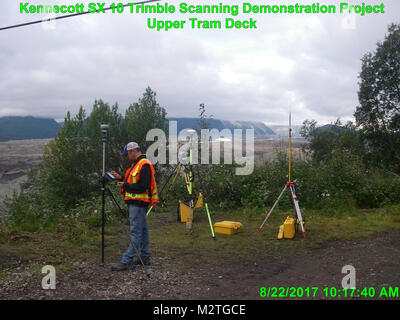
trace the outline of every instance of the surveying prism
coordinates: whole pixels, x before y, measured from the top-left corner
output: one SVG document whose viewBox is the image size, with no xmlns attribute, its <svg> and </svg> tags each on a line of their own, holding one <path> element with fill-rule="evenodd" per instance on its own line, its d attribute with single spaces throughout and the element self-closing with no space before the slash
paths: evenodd
<svg viewBox="0 0 400 320">
<path fill-rule="evenodd" d="M 303 237 L 305 238 L 306 234 L 304 224 L 297 197 L 295 191 L 295 187 L 294 183 L 291 179 L 291 143 L 292 138 L 291 119 L 291 113 L 289 113 L 289 131 L 288 154 L 288 180 L 280 194 L 261 225 L 257 230 L 259 233 L 263 227 L 265 223 L 268 219 L 272 212 L 274 210 L 287 188 L 289 188 L 293 202 L 295 207 L 297 218 L 301 227 Z"/>
</svg>

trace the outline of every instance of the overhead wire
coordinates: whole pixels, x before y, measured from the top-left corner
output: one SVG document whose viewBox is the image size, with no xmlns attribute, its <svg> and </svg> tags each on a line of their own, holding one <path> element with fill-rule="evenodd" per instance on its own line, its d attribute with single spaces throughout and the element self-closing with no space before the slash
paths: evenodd
<svg viewBox="0 0 400 320">
<path fill-rule="evenodd" d="M 44 23 L 62 19 L 70 18 L 82 15 L 90 14 L 94 14 L 96 12 L 89 11 L 85 11 L 87 12 L 83 12 L 65 15 L 52 18 L 45 19 L 28 22 L 9 26 L 3 27 L 0 28 L 0 32 L 1 31 L 18 28 L 36 24 Z M 132 3 L 130 3 L 123 5 L 124 8 L 129 6 L 136 5 L 158 2 L 163 1 L 161 0 L 145 0 L 147 1 L 143 1 Z M 114 9 L 111 6 L 109 7 L 101 10 L 108 11 Z"/>
</svg>

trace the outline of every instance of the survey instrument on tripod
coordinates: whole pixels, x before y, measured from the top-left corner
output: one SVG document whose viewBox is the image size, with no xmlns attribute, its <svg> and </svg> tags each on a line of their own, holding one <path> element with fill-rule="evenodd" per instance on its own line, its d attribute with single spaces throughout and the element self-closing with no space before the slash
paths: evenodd
<svg viewBox="0 0 400 320">
<path fill-rule="evenodd" d="M 215 235 L 209 208 L 204 191 L 201 175 L 200 174 L 199 165 L 193 165 L 193 142 L 195 130 L 186 130 L 190 135 L 190 139 L 189 160 L 187 164 L 179 162 L 169 176 L 165 184 L 160 188 L 159 196 L 161 205 L 166 205 L 167 198 L 172 189 L 174 184 L 177 180 L 178 176 L 182 173 L 184 178 L 185 185 L 188 195 L 187 201 L 179 201 L 178 208 L 178 221 L 185 223 L 186 231 L 193 232 L 193 225 L 196 209 L 204 206 L 207 215 L 212 237 L 215 241 Z M 152 211 L 153 207 L 152 205 L 147 211 L 147 215 Z M 199 182 L 199 187 L 194 182 L 198 180 Z M 163 193 L 167 187 L 166 194 Z M 194 172 L 194 167 L 196 167 L 196 172 Z"/>
<path fill-rule="evenodd" d="M 291 153 L 292 143 L 292 138 L 291 117 L 291 113 L 289 113 L 289 124 L 288 159 L 288 180 L 272 207 L 268 213 L 266 217 L 260 226 L 257 230 L 259 232 L 261 231 L 264 225 L 279 202 L 287 188 L 289 188 L 293 203 L 294 203 L 297 218 L 301 227 L 303 237 L 305 238 L 306 234 L 303 220 L 295 190 L 295 185 L 292 179 L 291 165 L 292 165 Z"/>
</svg>

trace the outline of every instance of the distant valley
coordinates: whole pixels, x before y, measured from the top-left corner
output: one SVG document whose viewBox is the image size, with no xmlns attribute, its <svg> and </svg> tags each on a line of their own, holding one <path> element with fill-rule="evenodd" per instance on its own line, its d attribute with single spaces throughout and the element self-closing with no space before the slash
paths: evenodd
<svg viewBox="0 0 400 320">
<path fill-rule="evenodd" d="M 4 142 L 0 142 L 0 212 L 2 208 L 2 201 L 5 196 L 11 196 L 14 191 L 19 191 L 21 183 L 27 182 L 27 174 L 29 170 L 37 168 L 42 160 L 43 151 L 45 147 L 51 139 L 29 139 L 25 140 L 13 140 Z"/>
<path fill-rule="evenodd" d="M 5 195 L 11 196 L 14 190 L 19 190 L 21 184 L 27 180 L 27 174 L 29 170 L 37 168 L 41 161 L 44 149 L 48 142 L 55 137 L 62 125 L 53 119 L 47 118 L 38 118 L 29 116 L 25 117 L 18 117 L 4 117 L 0 118 L 0 208 Z M 262 162 L 274 157 L 277 150 L 286 151 L 287 145 L 288 127 L 284 125 L 280 126 L 268 126 L 259 121 L 233 121 L 214 119 L 209 119 L 208 127 L 216 129 L 220 131 L 224 129 L 232 130 L 237 129 L 254 129 L 255 138 L 254 152 L 258 162 Z M 166 119 L 172 121 L 177 121 L 177 129 L 178 133 L 182 130 L 188 128 L 199 129 L 199 118 L 171 118 Z M 293 142 L 295 142 L 294 149 L 299 151 L 301 140 L 299 137 L 300 126 L 293 126 Z"/>
</svg>

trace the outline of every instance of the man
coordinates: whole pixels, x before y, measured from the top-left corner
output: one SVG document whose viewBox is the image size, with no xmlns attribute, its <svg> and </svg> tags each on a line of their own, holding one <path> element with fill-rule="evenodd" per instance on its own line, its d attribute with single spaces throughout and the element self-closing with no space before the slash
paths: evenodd
<svg viewBox="0 0 400 320">
<path fill-rule="evenodd" d="M 131 167 L 127 169 L 124 177 L 113 171 L 110 172 L 119 180 L 118 185 L 123 195 L 128 208 L 130 223 L 130 233 L 131 241 L 128 248 L 122 257 L 120 262 L 112 265 L 112 271 L 119 271 L 126 270 L 128 265 L 136 257 L 136 263 L 139 264 L 141 263 L 137 255 L 140 249 L 140 257 L 145 265 L 150 265 L 149 239 L 149 235 L 146 220 L 146 215 L 149 205 L 155 205 L 158 201 L 157 189 L 154 175 L 155 171 L 152 165 L 145 155 L 141 153 L 139 146 L 136 142 L 129 142 L 125 147 L 121 155 L 128 158 L 132 163 Z"/>
</svg>

